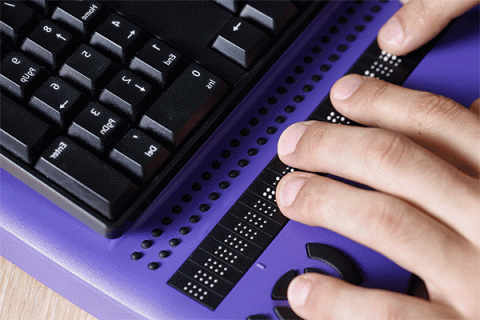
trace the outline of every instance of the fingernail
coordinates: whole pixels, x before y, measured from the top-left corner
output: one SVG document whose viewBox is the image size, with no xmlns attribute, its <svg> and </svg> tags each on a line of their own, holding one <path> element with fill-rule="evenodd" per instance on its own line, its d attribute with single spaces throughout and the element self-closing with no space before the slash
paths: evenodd
<svg viewBox="0 0 480 320">
<path fill-rule="evenodd" d="M 364 82 L 366 78 L 362 76 L 356 75 L 351 75 L 345 77 L 336 84 L 333 93 L 333 98 L 337 100 L 345 100 L 349 98 L 360 86 Z"/>
<path fill-rule="evenodd" d="M 288 296 L 290 304 L 298 306 L 303 306 L 306 302 L 310 291 L 312 286 L 312 282 L 300 277 L 296 277 L 298 278 L 294 278 L 289 286 L 288 292 Z"/>
<path fill-rule="evenodd" d="M 404 31 L 400 22 L 396 16 L 394 16 L 380 29 L 379 33 L 379 37 L 385 42 L 393 46 L 397 47 L 401 47 L 403 43 L 405 38 Z"/>
<path fill-rule="evenodd" d="M 289 178 L 285 184 L 282 187 L 278 195 L 279 199 L 277 199 L 283 207 L 288 207 L 292 205 L 296 198 L 299 192 L 307 181 L 308 179 L 304 177 L 296 177 L 294 178 Z"/>
<path fill-rule="evenodd" d="M 277 151 L 280 156 L 285 156 L 290 154 L 294 152 L 296 148 L 298 142 L 308 126 L 303 123 L 296 123 L 285 130 L 282 134 L 279 140 L 278 145 Z"/>
</svg>

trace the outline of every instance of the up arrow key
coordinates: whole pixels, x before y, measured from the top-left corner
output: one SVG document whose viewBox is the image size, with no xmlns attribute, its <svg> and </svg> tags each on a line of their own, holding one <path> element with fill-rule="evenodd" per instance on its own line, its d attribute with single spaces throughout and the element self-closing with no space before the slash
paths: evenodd
<svg viewBox="0 0 480 320">
<path fill-rule="evenodd" d="M 63 40 L 64 41 L 66 41 L 66 37 L 65 39 L 59 32 L 58 34 L 57 32 L 56 37 Z"/>
</svg>

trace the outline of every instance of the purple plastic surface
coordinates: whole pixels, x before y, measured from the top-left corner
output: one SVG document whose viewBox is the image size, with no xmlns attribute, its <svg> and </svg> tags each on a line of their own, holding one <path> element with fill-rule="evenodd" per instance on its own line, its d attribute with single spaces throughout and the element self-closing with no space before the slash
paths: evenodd
<svg viewBox="0 0 480 320">
<path fill-rule="evenodd" d="M 379 4 L 383 9 L 374 15 L 370 9 L 377 3 L 367 2 L 357 8 L 356 12 L 327 45 L 318 41 L 339 18 L 351 4 L 330 3 L 296 41 L 216 132 L 124 236 L 114 240 L 103 238 L 85 226 L 3 170 L 0 171 L 0 254 L 57 292 L 98 318 L 141 318 L 176 319 L 195 318 L 210 319 L 241 318 L 260 313 L 274 318 L 273 307 L 287 303 L 270 299 L 271 289 L 278 278 L 290 269 L 302 270 L 306 267 L 315 267 L 335 276 L 334 270 L 322 263 L 308 258 L 305 247 L 306 242 L 319 242 L 333 245 L 351 256 L 362 271 L 365 287 L 378 287 L 401 292 L 406 292 L 410 274 L 377 253 L 325 229 L 309 227 L 290 221 L 214 312 L 166 284 L 169 279 L 222 217 L 276 153 L 276 143 L 282 131 L 290 124 L 306 119 L 327 93 L 334 82 L 346 72 L 376 36 L 378 29 L 399 7 L 398 3 Z M 478 97 L 478 11 L 476 35 L 469 37 L 468 45 L 455 44 L 455 53 L 476 63 L 476 70 L 455 58 L 448 49 L 444 57 L 437 48 L 423 60 L 406 83 L 414 88 L 432 79 L 424 79 L 419 73 L 428 72 L 435 81 L 434 87 L 438 88 L 440 80 L 435 75 L 435 66 L 444 65 L 465 77 L 475 80 L 464 84 L 465 102 Z M 309 94 L 303 93 L 302 88 L 324 63 L 329 63 L 328 58 L 348 34 L 353 33 L 356 24 L 366 12 L 374 17 L 349 50 L 342 54 L 340 59 Z M 314 56 L 314 62 L 310 64 L 303 63 L 304 55 L 312 55 L 311 48 L 316 44 L 322 45 L 323 51 Z M 135 251 L 143 252 L 143 258 L 133 262 L 129 256 Z M 287 115 L 282 109 L 288 104 L 294 105 L 297 111 Z M 208 182 L 199 178 L 204 171 L 211 171 L 213 176 Z M 248 119 L 254 116 L 261 121 L 256 127 L 248 126 Z M 171 254 L 166 260 L 157 257 L 160 250 L 169 250 Z M 142 250 L 141 243 L 146 239 L 154 241 L 151 248 Z M 255 157 L 247 156 L 247 150 L 253 146 L 260 150 Z M 164 232 L 159 238 L 152 238 L 151 231 L 158 227 Z M 217 192 L 222 196 L 216 202 L 208 199 L 210 192 Z M 220 151 L 227 149 L 233 153 L 227 160 L 220 157 Z M 238 166 L 238 159 L 248 159 L 251 163 L 243 169 Z M 180 239 L 180 245 L 174 249 L 167 242 L 173 238 Z M 285 84 L 285 78 L 294 74 L 297 81 L 292 85 Z M 228 190 L 219 190 L 219 181 L 231 182 Z M 188 221 L 193 213 L 202 218 L 196 225 Z M 264 132 L 272 124 L 279 130 L 270 136 Z M 147 266 L 149 262 L 159 262 L 159 270 L 149 270 Z M 241 141 L 240 147 L 232 148 L 229 143 L 234 137 Z M 260 137 L 269 138 L 266 145 L 258 146 L 255 141 Z M 238 178 L 228 178 L 228 172 L 233 169 L 240 171 Z M 306 68 L 303 74 L 295 74 L 293 70 L 298 64 Z M 180 236 L 179 229 L 184 226 L 190 227 L 190 234 Z M 197 208 L 204 202 L 212 207 L 206 212 L 202 212 Z M 243 127 L 248 127 L 250 135 L 242 138 L 239 133 Z M 285 86 L 288 90 L 283 96 L 275 92 L 279 86 Z M 300 104 L 293 101 L 293 96 L 303 94 L 305 98 Z M 203 184 L 201 191 L 193 191 L 191 185 L 196 182 Z M 265 106 L 270 111 L 262 117 L 256 110 Z M 278 125 L 274 120 L 280 114 L 288 120 Z M 182 202 L 182 196 L 187 193 L 193 196 L 189 203 Z M 171 213 L 174 205 L 182 206 L 182 212 L 178 214 Z M 162 222 L 163 217 L 171 217 L 172 223 L 166 227 Z M 209 165 L 216 160 L 221 162 L 220 169 L 214 169 Z M 272 106 L 266 101 L 274 95 L 279 101 Z M 438 48 L 450 48 L 448 43 L 440 42 Z"/>
</svg>

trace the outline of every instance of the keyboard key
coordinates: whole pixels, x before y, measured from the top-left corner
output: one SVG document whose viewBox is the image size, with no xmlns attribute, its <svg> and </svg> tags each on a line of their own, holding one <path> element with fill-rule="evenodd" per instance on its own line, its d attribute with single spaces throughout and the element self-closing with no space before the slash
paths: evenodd
<svg viewBox="0 0 480 320">
<path fill-rule="evenodd" d="M 23 100 L 24 99 L 31 94 L 31 92 L 39 81 L 43 78 L 43 68 L 18 52 L 13 51 L 5 57 L 0 66 L 0 86 L 4 89 L 8 91 L 13 95 Z"/>
<path fill-rule="evenodd" d="M 147 77 L 147 78 L 156 82 L 164 87 L 170 84 L 170 79 L 178 75 L 177 72 L 180 67 L 181 69 L 181 54 L 157 39 L 153 38 L 139 51 L 130 63 L 130 69 L 138 72 Z"/>
<path fill-rule="evenodd" d="M 139 125 L 142 128 L 167 142 L 170 146 L 177 147 L 206 114 L 220 99 L 227 89 L 227 85 L 219 78 L 196 64 L 192 63 L 171 86 L 153 105 L 145 114 L 142 118 Z"/>
<path fill-rule="evenodd" d="M 246 73 L 243 68 L 220 53 L 210 47 L 212 42 L 232 16 L 231 13 L 210 1 L 110 1 L 109 5 L 130 21 L 146 29 L 165 43 L 179 51 L 186 57 L 190 58 L 229 83 L 237 83 Z M 155 18 L 150 18 L 154 12 Z"/>
<path fill-rule="evenodd" d="M 110 154 L 110 158 L 124 168 L 144 182 L 146 182 L 164 162 L 170 154 L 170 152 L 160 144 L 137 129 L 131 129 L 115 147 Z"/>
<path fill-rule="evenodd" d="M 99 212 L 108 219 L 114 220 L 118 215 L 120 211 L 136 191 L 137 187 L 126 177 L 102 161 L 67 138 L 63 137 L 58 137 L 42 155 L 34 168 L 40 172 L 63 188 L 67 191 L 74 195 Z"/>
<path fill-rule="evenodd" d="M 121 118 L 97 103 L 91 101 L 87 106 L 74 120 L 68 130 L 68 134 L 73 137 L 77 138 L 89 146 L 102 153 L 109 149 L 116 139 L 123 135 L 126 129 L 126 123 Z"/>
<path fill-rule="evenodd" d="M 40 89 L 35 92 L 29 103 L 34 108 L 39 111 L 61 128 L 65 128 L 71 120 L 73 115 L 79 111 L 83 104 L 82 94 L 78 91 L 57 77 L 50 77 L 43 85 Z"/>
<path fill-rule="evenodd" d="M 2 1 L 0 4 L 1 8 L 0 23 L 0 31 L 2 36 L 14 44 L 18 44 L 36 21 L 36 17 L 34 11 L 26 5 L 18 1 Z"/>
<path fill-rule="evenodd" d="M 254 61 L 258 58 L 269 42 L 269 38 L 260 30 L 241 19 L 234 17 L 227 23 L 215 40 L 212 47 L 247 69 L 249 68 Z"/>
<path fill-rule="evenodd" d="M 29 164 L 33 162 L 45 144 L 50 142 L 49 139 L 52 132 L 48 125 L 21 107 L 19 105 L 3 95 L 0 96 L 1 102 L 1 121 L 0 140 L 1 146 L 5 148 L 16 156 Z"/>
<path fill-rule="evenodd" d="M 274 34 L 278 34 L 297 12 L 296 7 L 289 1 L 250 1 L 243 9 L 240 14 L 240 17 L 254 21 L 271 31 Z"/>
<path fill-rule="evenodd" d="M 66 50 L 71 42 L 72 38 L 72 35 L 48 20 L 42 20 L 26 38 L 21 47 L 23 51 L 30 53 L 38 59 L 47 64 L 53 68 L 57 68 L 63 60 L 66 54 Z"/>
<path fill-rule="evenodd" d="M 35 5 L 34 6 L 45 14 L 47 14 L 51 12 L 56 4 L 56 2 L 55 1 L 47 0 L 27 0 L 31 3 Z"/>
<path fill-rule="evenodd" d="M 86 90 L 91 96 L 95 95 L 99 88 L 103 83 L 104 78 L 108 73 L 109 69 L 112 64 L 111 60 L 107 58 L 96 50 L 84 44 L 82 44 L 66 61 L 59 71 L 60 76 L 67 79 Z"/>
<path fill-rule="evenodd" d="M 105 104 L 113 107 L 122 113 L 128 115 L 133 122 L 139 112 L 143 102 L 150 92 L 152 87 L 146 82 L 128 70 L 122 70 L 105 88 L 100 95 L 99 100 Z"/>
<path fill-rule="evenodd" d="M 95 1 L 62 1 L 55 10 L 52 16 L 53 21 L 54 20 L 60 21 L 79 33 L 84 37 L 91 32 L 96 22 L 101 16 L 102 4 Z"/>
<path fill-rule="evenodd" d="M 116 56 L 123 63 L 127 62 L 127 57 L 129 57 L 132 50 L 132 44 L 139 38 L 141 29 L 115 13 L 110 15 L 106 21 L 100 25 L 96 32 L 94 33 L 90 42 L 91 44 L 100 48 Z"/>
</svg>

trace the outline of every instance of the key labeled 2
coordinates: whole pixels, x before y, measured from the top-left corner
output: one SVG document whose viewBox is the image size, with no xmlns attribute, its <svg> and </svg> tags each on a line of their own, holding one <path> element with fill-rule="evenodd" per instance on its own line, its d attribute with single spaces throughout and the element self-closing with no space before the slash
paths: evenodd
<svg viewBox="0 0 480 320">
<path fill-rule="evenodd" d="M 116 139 L 123 134 L 126 129 L 127 125 L 120 117 L 97 103 L 91 102 L 87 106 L 74 120 L 68 131 L 69 135 L 76 138 L 96 150 L 102 153 L 109 149 Z"/>
</svg>

